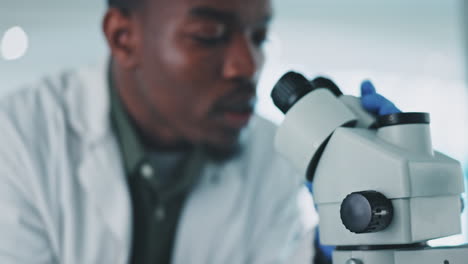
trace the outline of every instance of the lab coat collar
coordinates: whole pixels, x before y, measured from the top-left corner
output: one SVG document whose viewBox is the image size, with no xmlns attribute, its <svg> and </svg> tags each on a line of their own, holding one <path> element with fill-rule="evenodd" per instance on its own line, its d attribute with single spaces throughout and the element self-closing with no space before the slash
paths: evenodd
<svg viewBox="0 0 468 264">
<path fill-rule="evenodd" d="M 109 64 L 108 60 L 103 60 L 96 65 L 87 67 L 79 70 L 75 76 L 76 79 L 70 80 L 67 88 L 65 97 L 68 116 L 71 127 L 85 144 L 93 145 L 111 132 L 110 116 L 110 100 L 107 75 Z"/>
<path fill-rule="evenodd" d="M 130 247 L 129 243 L 131 236 L 131 206 L 129 193 L 117 143 L 112 135 L 110 116 L 110 98 L 107 79 L 108 61 L 106 60 L 93 67 L 81 69 L 75 74 L 68 75 L 62 82 L 66 79 L 68 83 L 63 83 L 65 90 L 65 109 L 70 128 L 78 138 L 80 148 L 80 156 L 78 167 L 78 179 L 90 201 L 96 209 L 96 213 L 110 232 L 115 244 L 124 252 Z"/>
</svg>

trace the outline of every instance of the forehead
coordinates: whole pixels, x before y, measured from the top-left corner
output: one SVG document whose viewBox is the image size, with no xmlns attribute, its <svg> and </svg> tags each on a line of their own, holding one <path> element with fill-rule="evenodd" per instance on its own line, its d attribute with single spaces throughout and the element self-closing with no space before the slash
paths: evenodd
<svg viewBox="0 0 468 264">
<path fill-rule="evenodd" d="M 159 18 L 170 19 L 183 19 L 192 17 L 211 18 L 221 18 L 220 15 L 227 19 L 235 20 L 235 21 L 248 24 L 253 23 L 257 23 L 267 17 L 271 17 L 272 13 L 272 7 L 271 0 L 146 0 L 149 1 L 147 9 L 151 16 L 159 16 Z"/>
</svg>

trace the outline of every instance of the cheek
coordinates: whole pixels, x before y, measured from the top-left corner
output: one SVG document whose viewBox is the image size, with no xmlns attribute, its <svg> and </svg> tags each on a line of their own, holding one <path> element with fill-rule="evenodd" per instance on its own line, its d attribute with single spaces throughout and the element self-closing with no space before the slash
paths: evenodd
<svg viewBox="0 0 468 264">
<path fill-rule="evenodd" d="M 211 82 L 220 76 L 221 69 L 223 62 L 223 49 L 215 49 L 211 50 L 198 48 L 194 47 L 185 41 L 174 42 L 173 46 L 170 43 L 162 57 L 163 62 L 168 66 L 173 74 L 178 74 L 181 79 L 194 84 L 203 84 L 207 82 Z M 183 74 L 183 76 L 179 75 Z"/>
<path fill-rule="evenodd" d="M 195 121 L 199 121 L 211 110 L 212 106 L 222 94 L 221 89 L 218 89 L 220 80 L 223 54 L 222 56 L 222 51 L 213 51 L 209 52 L 191 47 L 182 41 L 175 42 L 174 41 L 166 43 L 158 48 L 152 47 L 147 51 L 153 51 L 154 56 L 149 56 L 145 58 L 147 62 L 144 68 L 146 69 L 146 80 L 150 80 L 149 87 L 152 87 L 153 92 L 152 97 L 157 98 L 161 98 L 155 104 L 165 104 L 167 111 L 169 107 L 172 112 L 166 114 L 178 115 L 180 120 L 184 114 L 186 119 L 190 118 Z M 155 53 L 154 50 L 160 51 Z"/>
<path fill-rule="evenodd" d="M 178 85 L 178 92 L 183 93 L 187 100 L 192 100 L 194 104 L 205 106 L 218 97 L 222 90 L 218 88 L 221 81 L 221 74 L 223 62 L 223 56 L 222 51 L 215 50 L 210 52 L 192 48 L 180 44 L 172 47 L 171 52 L 166 53 L 164 57 L 164 63 L 168 68 L 168 74 Z"/>
</svg>

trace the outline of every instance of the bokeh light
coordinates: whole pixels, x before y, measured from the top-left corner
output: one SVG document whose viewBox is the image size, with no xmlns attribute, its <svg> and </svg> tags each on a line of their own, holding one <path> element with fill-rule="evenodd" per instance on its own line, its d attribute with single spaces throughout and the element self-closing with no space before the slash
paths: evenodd
<svg viewBox="0 0 468 264">
<path fill-rule="evenodd" d="M 4 34 L 0 43 L 0 52 L 2 57 L 6 60 L 14 60 L 18 59 L 22 57 L 26 54 L 29 44 L 29 40 L 27 35 L 25 31 L 19 26 L 15 26 L 7 30 Z"/>
</svg>

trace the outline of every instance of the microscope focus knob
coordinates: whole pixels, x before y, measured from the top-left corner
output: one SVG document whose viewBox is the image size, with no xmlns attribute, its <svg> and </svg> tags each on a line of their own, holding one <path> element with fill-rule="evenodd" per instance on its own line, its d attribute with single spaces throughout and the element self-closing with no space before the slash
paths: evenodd
<svg viewBox="0 0 468 264">
<path fill-rule="evenodd" d="M 382 194 L 375 191 L 365 191 L 361 192 L 355 192 L 348 195 L 342 202 L 340 212 L 342 222 L 348 230 L 354 233 L 369 233 L 382 231 L 389 226 L 393 218 L 393 207 L 391 201 Z"/>
</svg>

